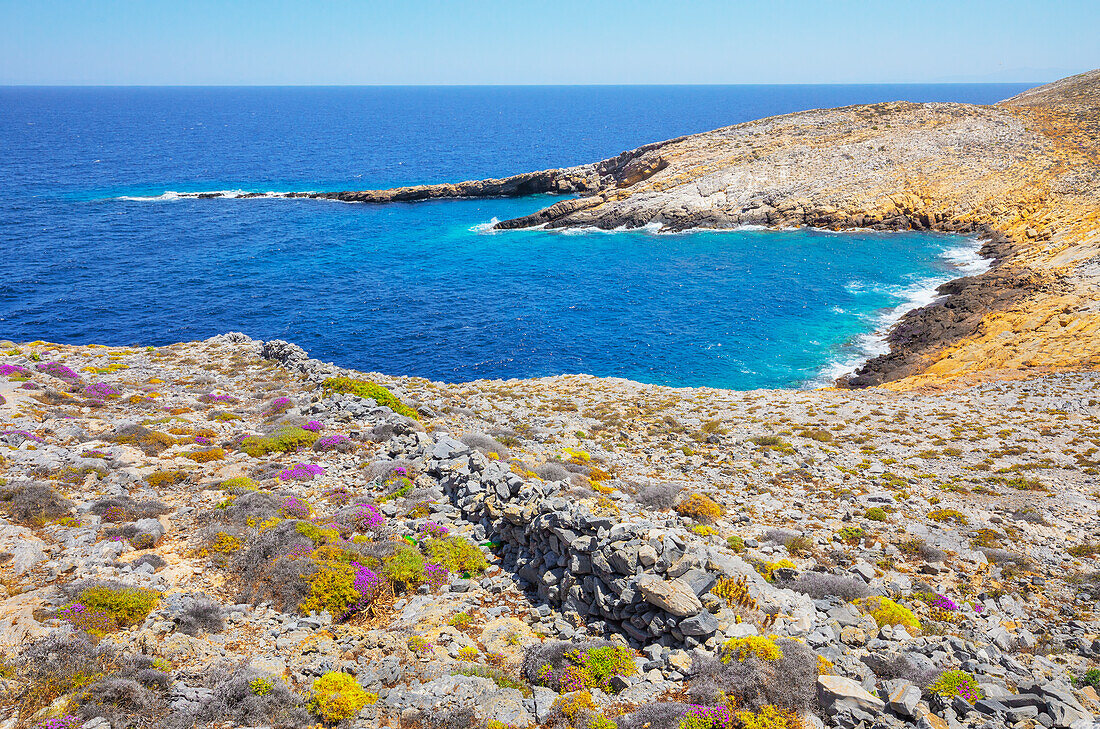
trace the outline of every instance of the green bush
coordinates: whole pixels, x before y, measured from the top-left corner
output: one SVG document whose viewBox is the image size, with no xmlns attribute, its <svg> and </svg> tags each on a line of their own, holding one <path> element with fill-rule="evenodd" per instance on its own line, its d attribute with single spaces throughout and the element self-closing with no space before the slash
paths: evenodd
<svg viewBox="0 0 1100 729">
<path fill-rule="evenodd" d="M 326 611 L 331 615 L 337 618 L 344 614 L 351 605 L 360 600 L 362 595 L 353 587 L 357 569 L 348 564 L 334 561 L 326 561 L 319 564 L 317 570 L 307 578 L 310 590 L 309 594 L 301 606 L 301 610 L 306 613 Z"/>
<path fill-rule="evenodd" d="M 880 507 L 873 507 L 866 510 L 864 517 L 869 520 L 876 521 L 886 521 L 887 517 L 886 511 Z"/>
<path fill-rule="evenodd" d="M 424 559 L 419 550 L 406 543 L 397 547 L 396 551 L 383 561 L 382 574 L 392 582 L 400 584 L 413 589 L 425 580 Z"/>
<path fill-rule="evenodd" d="M 341 393 L 351 394 L 361 397 L 373 399 L 381 406 L 387 407 L 397 413 L 413 419 L 419 419 L 418 414 L 412 409 L 405 405 L 387 389 L 372 382 L 344 377 L 337 377 L 324 380 L 321 386 L 326 390 Z"/>
<path fill-rule="evenodd" d="M 488 563 L 481 549 L 461 536 L 449 536 L 442 539 L 429 539 L 422 545 L 429 562 L 441 565 L 452 572 L 461 573 L 477 573 L 482 572 L 488 567 Z"/>
<path fill-rule="evenodd" d="M 119 627 L 125 627 L 142 622 L 160 601 L 160 594 L 153 590 L 131 587 L 116 587 L 108 585 L 93 585 L 82 590 L 76 600 L 89 610 L 109 614 Z"/>
<path fill-rule="evenodd" d="M 276 430 L 269 436 L 250 436 L 241 441 L 239 449 L 253 457 L 260 457 L 277 452 L 288 453 L 297 451 L 311 446 L 316 437 L 313 433 L 296 426 L 282 426 Z"/>
</svg>

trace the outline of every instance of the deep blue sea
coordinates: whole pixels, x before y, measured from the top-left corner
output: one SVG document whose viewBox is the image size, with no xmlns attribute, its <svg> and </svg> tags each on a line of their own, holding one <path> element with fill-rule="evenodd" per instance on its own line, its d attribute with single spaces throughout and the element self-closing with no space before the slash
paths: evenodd
<svg viewBox="0 0 1100 729">
<path fill-rule="evenodd" d="M 297 342 L 317 357 L 354 368 L 452 381 L 582 372 L 663 384 L 738 388 L 797 387 L 823 383 L 881 348 L 877 335 L 908 307 L 930 299 L 937 283 L 982 269 L 972 242 L 949 236 L 798 231 L 689 232 L 485 231 L 487 222 L 525 214 L 553 202 L 551 197 L 365 206 L 310 200 L 260 199 L 176 199 L 172 191 L 284 191 L 362 189 L 505 175 L 602 159 L 645 143 L 795 110 L 888 100 L 992 102 L 1011 96 L 1029 84 L 957 85 L 625 87 L 106 88 L 0 88 L 0 340 L 159 345 L 231 331 Z"/>
</svg>

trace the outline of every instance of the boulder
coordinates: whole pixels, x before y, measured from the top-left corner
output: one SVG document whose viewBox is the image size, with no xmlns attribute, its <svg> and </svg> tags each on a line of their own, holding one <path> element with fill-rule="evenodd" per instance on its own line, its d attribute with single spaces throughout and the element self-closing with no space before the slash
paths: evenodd
<svg viewBox="0 0 1100 729">
<path fill-rule="evenodd" d="M 646 602 L 679 617 L 687 617 L 699 613 L 702 609 L 702 603 L 690 586 L 678 579 L 664 580 L 652 575 L 645 575 L 637 581 L 637 588 Z"/>
<path fill-rule="evenodd" d="M 865 690 L 860 684 L 853 680 L 838 676 L 824 675 L 818 677 L 818 694 L 821 705 L 827 714 L 831 716 L 843 711 L 855 709 L 875 715 L 881 714 L 885 707 L 885 702 Z"/>
</svg>

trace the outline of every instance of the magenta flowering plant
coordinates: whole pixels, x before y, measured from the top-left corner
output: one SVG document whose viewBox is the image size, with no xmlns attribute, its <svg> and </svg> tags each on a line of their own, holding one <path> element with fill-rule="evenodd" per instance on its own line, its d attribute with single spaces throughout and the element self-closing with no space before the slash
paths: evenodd
<svg viewBox="0 0 1100 729">
<path fill-rule="evenodd" d="M 285 518 L 302 519 L 308 518 L 310 511 L 310 506 L 305 502 L 294 496 L 286 497 L 280 507 L 279 513 Z"/>
<path fill-rule="evenodd" d="M 407 477 L 407 471 L 404 467 L 395 467 L 391 473 L 391 475 L 396 475 L 400 477 Z"/>
<path fill-rule="evenodd" d="M 121 396 L 121 391 L 109 384 L 100 382 L 84 387 L 83 394 L 87 397 L 98 399 L 102 399 L 117 398 Z"/>
<path fill-rule="evenodd" d="M 15 438 L 21 438 L 20 443 L 25 440 L 30 440 L 41 443 L 44 442 L 44 439 L 26 430 L 10 429 L 11 430 L 0 431 L 0 437 L 4 437 L 7 436 Z"/>
<path fill-rule="evenodd" d="M 57 378 L 71 381 L 75 381 L 80 379 L 78 375 L 71 369 L 59 363 L 53 362 L 45 362 L 37 365 L 35 369 L 46 374 Z"/>
<path fill-rule="evenodd" d="M 425 580 L 431 589 L 438 590 L 447 583 L 450 577 L 450 571 L 441 565 L 435 564 L 426 564 L 424 569 L 425 573 Z"/>
<path fill-rule="evenodd" d="M 367 503 L 362 503 L 357 506 L 356 511 L 351 515 L 351 520 L 356 530 L 361 531 L 369 531 L 374 530 L 382 526 L 385 522 L 385 518 L 374 505 Z"/>
<path fill-rule="evenodd" d="M 318 476 L 324 474 L 324 468 L 315 464 L 297 464 L 291 468 L 281 471 L 278 477 L 280 481 L 286 481 L 290 480 L 299 481 L 309 481 Z"/>
<path fill-rule="evenodd" d="M 421 524 L 419 531 L 424 538 L 434 538 L 441 539 L 445 537 L 449 534 L 449 529 L 433 521 L 429 521 Z"/>
<path fill-rule="evenodd" d="M 70 714 L 66 714 L 62 716 L 48 719 L 33 725 L 32 729 L 78 729 L 85 723 L 85 719 Z"/>
<path fill-rule="evenodd" d="M 193 441 L 197 444 L 202 445 L 208 445 L 212 442 L 209 438 L 202 436 L 195 436 Z"/>
<path fill-rule="evenodd" d="M 319 438 L 318 440 L 314 442 L 313 449 L 317 451 L 325 452 L 339 449 L 343 446 L 351 444 L 351 440 L 347 436 L 340 434 L 334 434 Z"/>
<path fill-rule="evenodd" d="M 239 402 L 239 399 L 234 396 L 227 394 L 216 394 L 208 393 L 202 395 L 198 398 L 200 402 L 207 403 L 227 403 L 234 404 Z"/>
<path fill-rule="evenodd" d="M 283 396 L 274 399 L 268 409 L 269 414 L 276 414 L 285 412 L 293 405 L 293 401 L 290 398 Z"/>
<path fill-rule="evenodd" d="M 303 429 L 312 432 L 318 432 L 324 428 L 323 424 L 315 420 L 311 420 L 302 426 Z"/>
<path fill-rule="evenodd" d="M 302 544 L 295 544 L 287 551 L 286 555 L 293 558 L 304 558 L 310 556 L 313 550 L 309 546 Z"/>
<path fill-rule="evenodd" d="M 20 365 L 0 364 L 0 376 L 9 376 L 13 375 L 22 376 L 29 376 L 32 374 L 30 370 Z"/>
<path fill-rule="evenodd" d="M 28 390 L 37 390 L 42 389 L 40 385 L 32 381 L 27 381 L 20 385 L 19 389 Z"/>
<path fill-rule="evenodd" d="M 114 631 L 118 626 L 112 615 L 106 612 L 89 609 L 81 603 L 77 602 L 66 606 L 59 612 L 58 618 L 72 626 L 75 630 L 87 632 L 94 635 L 101 635 Z"/>
<path fill-rule="evenodd" d="M 956 603 L 945 596 L 937 594 L 931 603 L 931 607 L 938 608 L 949 611 L 958 611 L 958 606 Z"/>
</svg>

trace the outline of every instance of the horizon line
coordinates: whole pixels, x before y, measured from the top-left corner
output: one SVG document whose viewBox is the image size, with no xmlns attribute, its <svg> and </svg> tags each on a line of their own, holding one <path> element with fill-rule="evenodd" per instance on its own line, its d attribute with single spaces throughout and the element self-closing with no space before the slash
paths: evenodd
<svg viewBox="0 0 1100 729">
<path fill-rule="evenodd" d="M 517 88 L 613 87 L 750 86 L 870 86 L 893 85 L 990 85 L 1047 84 L 1059 79 L 1043 80 L 1026 79 L 1003 81 L 864 81 L 842 82 L 762 82 L 642 83 L 411 83 L 315 84 L 260 84 L 202 83 L 131 84 L 7 83 L 0 83 L 0 88 L 484 88 L 488 87 Z"/>
</svg>

